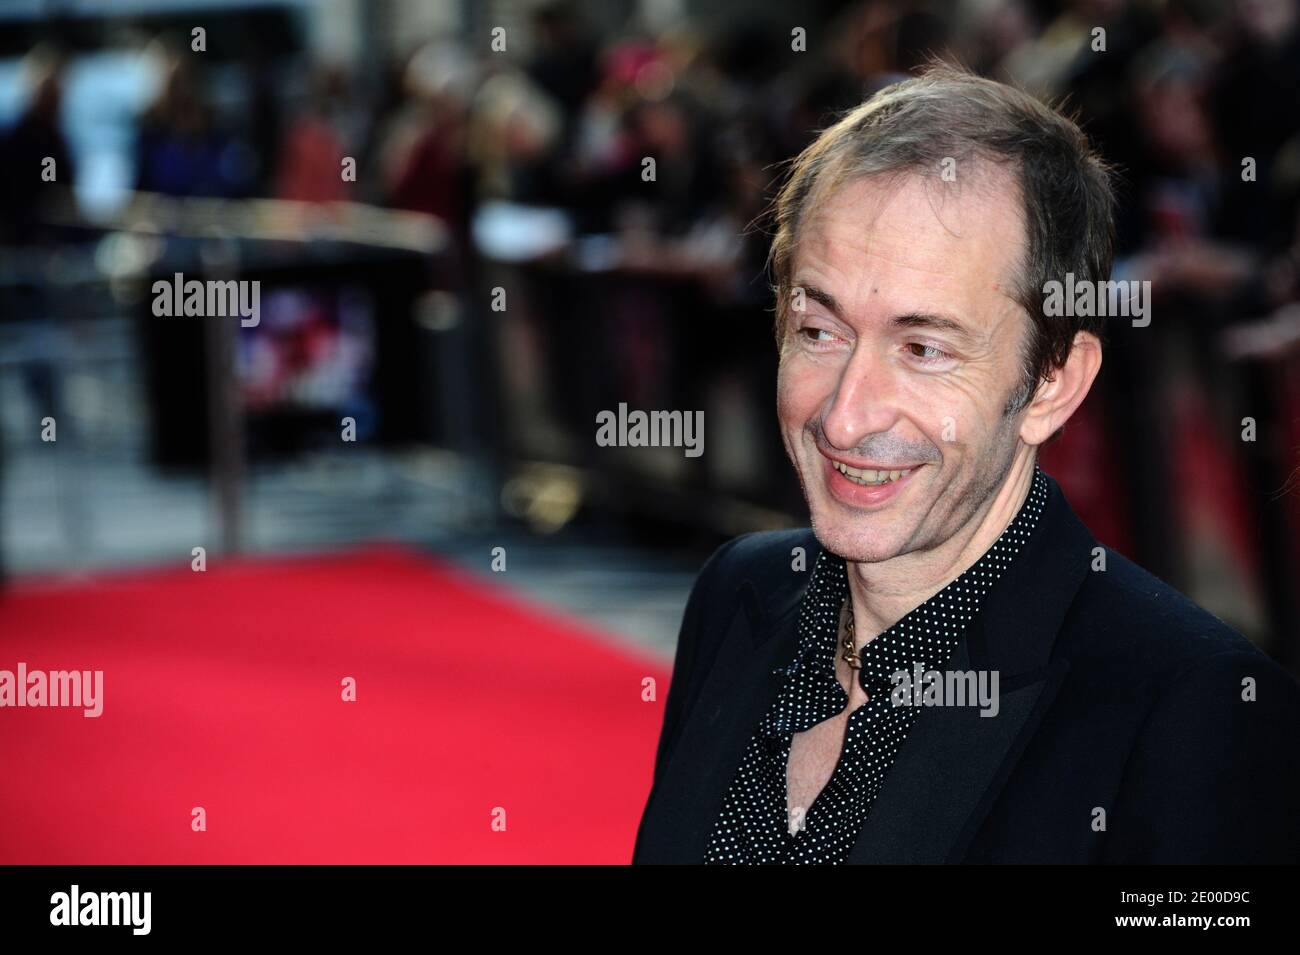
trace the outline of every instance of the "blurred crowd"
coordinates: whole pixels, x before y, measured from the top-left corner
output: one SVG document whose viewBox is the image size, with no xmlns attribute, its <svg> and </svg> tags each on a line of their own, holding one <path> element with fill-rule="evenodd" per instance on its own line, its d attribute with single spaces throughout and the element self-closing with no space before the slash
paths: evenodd
<svg viewBox="0 0 1300 955">
<path fill-rule="evenodd" d="M 158 75 L 153 101 L 134 118 L 133 187 L 174 196 L 263 196 L 313 201 L 354 199 L 437 215 L 465 242 L 475 210 L 492 199 L 564 209 L 576 233 L 616 234 L 622 263 L 702 274 L 731 295 L 763 297 L 765 289 L 753 279 L 766 251 L 753 226 L 782 167 L 830 117 L 939 55 L 1072 106 L 1104 154 L 1123 172 L 1119 252 L 1123 268 L 1139 272 L 1165 293 L 1238 300 L 1233 313 L 1262 317 L 1297 298 L 1297 198 L 1300 194 L 1300 21 L 1295 0 L 975 0 L 869 0 L 800 27 L 764 17 L 709 30 L 686 21 L 651 33 L 630 21 L 622 35 L 596 35 L 579 3 L 544 3 L 531 10 L 526 57 L 494 52 L 488 39 L 442 38 L 418 45 L 364 82 L 340 64 L 295 67 L 291 84 L 256 57 L 246 63 L 248 108 L 220 113 L 215 92 L 182 38 L 151 43 Z M 23 244 L 40 231 L 42 195 L 18 171 L 55 156 L 65 186 L 78 175 L 60 124 L 61 54 L 42 47 L 29 57 L 27 106 L 2 136 L 4 240 Z M 1230 339 L 1240 352 L 1279 347 L 1281 328 Z M 655 157 L 656 187 L 644 188 L 642 158 Z M 355 160 L 355 183 L 339 174 L 345 156 Z"/>
<path fill-rule="evenodd" d="M 1297 198 L 1300 194 L 1300 23 L 1295 0 L 954 0 L 950 3 L 870 0 L 802 28 L 763 18 L 709 31 L 686 22 L 651 34 L 630 22 L 623 36 L 595 36 L 578 4 L 550 3 L 533 8 L 524 60 L 455 37 L 419 44 L 367 86 L 339 64 L 308 66 L 283 85 L 261 57 L 248 61 L 249 108 L 223 116 L 184 39 L 150 44 L 160 77 L 155 98 L 135 119 L 133 187 L 174 196 L 270 196 L 311 201 L 354 199 L 436 214 L 467 239 L 474 209 L 491 198 L 566 210 L 578 234 L 615 234 L 624 264 L 701 273 L 738 296 L 767 294 L 755 277 L 767 248 L 752 226 L 782 166 L 833 115 L 940 55 L 1070 105 L 1122 176 L 1121 267 L 1152 279 L 1158 293 L 1240 299 L 1233 313 L 1263 317 L 1297 298 Z M 39 232 L 42 195 L 16 170 L 38 168 L 41 157 L 56 157 L 65 186 L 78 174 L 60 126 L 60 52 L 42 47 L 29 56 L 29 101 L 18 120 L 3 133 L 3 230 L 8 243 L 26 243 Z M 1286 337 L 1281 328 L 1230 338 L 1239 352 L 1278 347 Z M 655 188 L 644 187 L 642 158 L 655 157 Z M 355 184 L 340 175 L 344 156 L 356 161 Z"/>
</svg>

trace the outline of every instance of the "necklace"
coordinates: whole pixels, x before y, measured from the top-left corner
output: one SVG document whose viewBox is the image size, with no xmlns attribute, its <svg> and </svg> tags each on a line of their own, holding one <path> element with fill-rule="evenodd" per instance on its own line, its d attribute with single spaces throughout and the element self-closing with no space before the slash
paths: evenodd
<svg viewBox="0 0 1300 955">
<path fill-rule="evenodd" d="M 861 669 L 861 660 L 856 648 L 852 602 L 851 596 L 846 599 L 846 614 L 845 634 L 841 642 L 842 651 L 841 656 L 849 665 L 852 669 L 857 670 Z"/>
</svg>

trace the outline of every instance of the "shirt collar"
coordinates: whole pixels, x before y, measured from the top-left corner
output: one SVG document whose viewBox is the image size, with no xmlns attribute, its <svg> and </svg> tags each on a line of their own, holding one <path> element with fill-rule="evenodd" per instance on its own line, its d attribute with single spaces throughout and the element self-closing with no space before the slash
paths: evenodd
<svg viewBox="0 0 1300 955">
<path fill-rule="evenodd" d="M 1030 489 L 1018 512 L 991 546 L 965 571 L 865 645 L 860 652 L 862 667 L 859 677 L 866 686 L 891 687 L 891 675 L 919 663 L 924 670 L 937 669 L 952 655 L 968 626 L 978 614 L 984 597 L 1017 555 L 1037 525 L 1048 495 L 1048 482 L 1036 463 Z M 773 733 L 802 730 L 843 710 L 847 696 L 835 676 L 840 611 L 848 592 L 846 560 L 823 549 L 814 564 L 810 582 L 801 604 L 797 624 L 799 650 L 768 726 Z"/>
</svg>

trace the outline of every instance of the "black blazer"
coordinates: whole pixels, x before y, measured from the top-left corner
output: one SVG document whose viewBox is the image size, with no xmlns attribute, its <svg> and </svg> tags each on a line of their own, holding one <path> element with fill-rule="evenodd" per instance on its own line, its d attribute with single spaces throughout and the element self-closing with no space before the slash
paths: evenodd
<svg viewBox="0 0 1300 955">
<path fill-rule="evenodd" d="M 999 670 L 1001 708 L 995 717 L 981 716 L 978 707 L 923 707 L 886 778 L 849 859 L 850 863 L 1168 863 L 1300 862 L 1300 686 L 1278 665 L 1223 622 L 1114 551 L 1101 547 L 1078 519 L 1055 481 L 1049 478 L 1049 500 L 1038 526 L 1019 556 L 990 591 L 948 669 Z M 780 688 L 785 667 L 797 654 L 795 616 L 820 547 L 810 529 L 746 534 L 723 545 L 703 567 L 685 609 L 649 794 L 634 847 L 633 863 L 701 863 L 719 809 L 749 740 Z M 796 547 L 805 548 L 807 570 L 792 570 Z M 1253 681 L 1255 700 L 1243 700 L 1247 679 Z M 1105 570 L 1093 570 L 1095 556 L 1104 553 Z"/>
</svg>

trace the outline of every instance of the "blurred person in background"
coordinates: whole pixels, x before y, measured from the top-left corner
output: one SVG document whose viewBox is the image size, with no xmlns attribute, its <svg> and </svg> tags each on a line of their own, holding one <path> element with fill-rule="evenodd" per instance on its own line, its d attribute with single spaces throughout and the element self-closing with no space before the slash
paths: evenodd
<svg viewBox="0 0 1300 955">
<path fill-rule="evenodd" d="M 32 50 L 22 62 L 25 102 L 16 121 L 0 132 L 0 247 L 41 247 L 51 245 L 61 236 L 50 220 L 53 214 L 75 212 L 72 194 L 76 173 L 67 139 L 61 127 L 65 62 L 61 52 L 44 46 Z M 20 364 L 19 373 L 35 407 L 57 419 L 61 414 L 61 396 L 53 363 L 40 358 Z M 44 337 L 50 334 L 47 291 L 43 285 L 4 289 L 6 307 L 15 313 L 0 318 L 23 318 L 37 322 Z M 0 434 L 0 479 L 4 473 L 4 440 Z M 0 587 L 5 583 L 5 561 L 0 547 Z"/>
<path fill-rule="evenodd" d="M 71 211 L 71 190 L 77 178 L 70 147 L 62 128 L 62 114 L 65 61 L 61 53 L 49 47 L 38 47 L 25 58 L 23 64 L 26 92 L 26 104 L 15 123 L 0 132 L 0 244 L 23 245 L 55 239 L 49 219 L 54 210 Z"/>
<path fill-rule="evenodd" d="M 456 236 L 464 236 L 473 199 L 472 176 L 468 155 L 468 130 L 470 103 L 480 79 L 476 65 L 460 47 L 449 41 L 434 41 L 420 47 L 410 56 L 398 82 L 401 100 L 377 129 L 376 158 L 384 196 L 391 207 L 432 214 L 445 222 Z"/>
<path fill-rule="evenodd" d="M 22 63 L 25 102 L 15 123 L 0 131 L 0 255 L 8 246 L 18 280 L 0 290 L 4 297 L 0 320 L 28 321 L 40 346 L 28 349 L 32 357 L 18 364 L 18 373 L 34 408 L 58 421 L 63 420 L 64 397 L 54 356 L 57 345 L 51 290 L 46 282 L 29 280 L 30 272 L 17 267 L 20 262 L 28 268 L 45 266 L 44 253 L 58 249 L 69 231 L 55 220 L 78 220 L 78 211 L 73 192 L 78 173 L 63 126 L 64 86 L 67 64 L 62 51 L 43 45 L 31 50 Z M 4 473 L 4 439 L 0 434 L 0 479 Z M 4 582 L 3 548 L 0 548 L 0 585 Z"/>
<path fill-rule="evenodd" d="M 137 190 L 179 197 L 197 196 L 231 198 L 248 194 L 254 185 L 255 169 L 249 164 L 246 150 L 238 139 L 220 128 L 191 59 L 174 52 L 161 52 L 161 83 L 159 93 L 141 118 L 136 147 L 135 164 Z"/>
<path fill-rule="evenodd" d="M 527 64 L 526 71 L 530 77 L 561 109 L 563 116 L 562 140 L 572 142 L 583 105 L 598 81 L 598 49 L 575 4 L 566 0 L 554 0 L 538 5 L 532 12 L 532 24 L 536 51 Z"/>
<path fill-rule="evenodd" d="M 476 195 L 480 198 L 497 198 L 528 205 L 560 206 L 569 198 L 565 190 L 562 146 L 563 116 L 555 101 L 522 71 L 502 71 L 487 78 L 474 99 L 468 147 L 476 179 Z"/>
<path fill-rule="evenodd" d="M 354 197 L 354 186 L 342 176 L 344 155 L 357 158 L 359 142 L 358 130 L 352 116 L 355 109 L 350 77 L 345 67 L 323 66 L 312 72 L 306 105 L 289 123 L 281 146 L 274 194 L 279 198 L 307 202 L 332 202 Z"/>
</svg>

